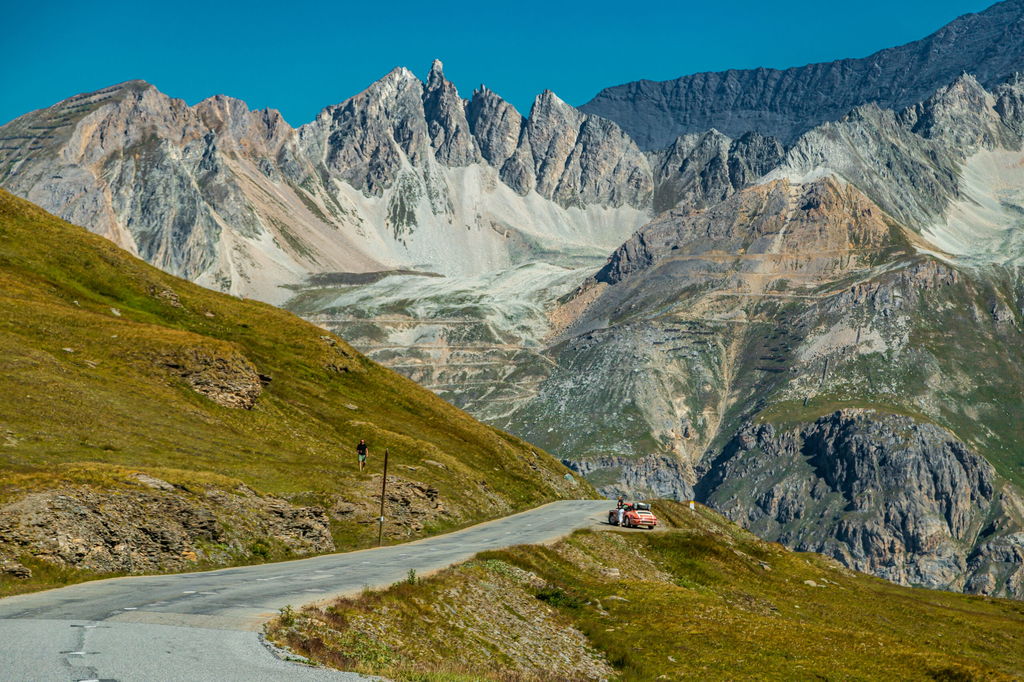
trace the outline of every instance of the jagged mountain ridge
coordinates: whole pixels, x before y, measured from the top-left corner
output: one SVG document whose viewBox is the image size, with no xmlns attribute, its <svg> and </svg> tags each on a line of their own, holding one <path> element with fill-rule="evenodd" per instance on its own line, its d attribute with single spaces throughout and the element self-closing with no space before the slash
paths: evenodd
<svg viewBox="0 0 1024 682">
<path fill-rule="evenodd" d="M 600 260 L 649 217 L 652 207 L 685 198 L 700 202 L 716 199 L 758 176 L 777 152 L 768 140 L 731 141 L 722 137 L 687 149 L 682 141 L 662 157 L 645 155 L 613 122 L 581 113 L 548 91 L 538 96 L 528 118 L 484 86 L 464 101 L 435 61 L 424 84 L 405 68 L 395 69 L 361 93 L 323 111 L 310 123 L 292 129 L 275 110 L 251 111 L 241 100 L 217 95 L 191 107 L 138 80 L 79 96 L 21 117 L 0 128 L 0 183 L 11 191 L 114 240 L 119 245 L 170 272 L 219 289 L 281 304 L 289 295 L 279 285 L 299 285 L 312 273 L 418 270 L 449 275 L 475 275 L 554 255 L 565 262 Z M 698 181 L 704 166 L 715 166 L 716 178 Z"/>
<path fill-rule="evenodd" d="M 583 115 L 548 92 L 538 97 L 529 120 L 485 89 L 464 103 L 436 62 L 425 85 L 406 69 L 396 69 L 362 93 L 322 112 L 315 121 L 293 130 L 274 110 L 252 112 L 239 100 L 217 96 L 190 107 L 138 81 L 74 98 L 17 119 L 0 129 L 0 183 L 71 221 L 83 224 L 167 270 L 214 287 L 279 303 L 285 296 L 276 285 L 301 283 L 309 273 L 381 271 L 408 268 L 451 274 L 480 273 L 520 262 L 537 249 L 598 257 L 643 222 L 653 183 L 648 160 L 614 124 Z M 516 138 L 509 157 L 496 166 L 498 138 Z M 484 122 L 486 105 L 501 108 L 501 116 Z M 485 157 L 472 130 L 481 130 Z"/>
<path fill-rule="evenodd" d="M 663 149 L 679 135 L 702 132 L 713 127 L 735 138 L 752 131 L 780 139 L 788 146 L 809 129 L 828 121 L 835 121 L 857 106 L 874 102 L 883 108 L 900 110 L 925 99 L 964 72 L 973 73 L 984 86 L 992 87 L 1024 69 L 1024 0 L 1005 0 L 980 13 L 963 15 L 926 38 L 902 46 L 886 49 L 864 58 L 838 60 L 782 70 L 765 68 L 701 73 L 661 82 L 643 80 L 607 88 L 579 108 L 585 112 L 615 121 L 645 150 Z"/>
</svg>

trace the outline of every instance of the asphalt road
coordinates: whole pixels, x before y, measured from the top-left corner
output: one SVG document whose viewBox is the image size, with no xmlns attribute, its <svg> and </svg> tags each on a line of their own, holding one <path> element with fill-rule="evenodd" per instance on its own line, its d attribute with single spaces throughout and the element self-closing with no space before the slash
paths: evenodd
<svg viewBox="0 0 1024 682">
<path fill-rule="evenodd" d="M 353 674 L 312 668 L 278 659 L 261 641 L 257 631 L 285 605 L 297 606 L 359 591 L 365 587 L 384 587 L 405 578 L 412 568 L 420 577 L 467 559 L 481 551 L 514 545 L 551 542 L 578 528 L 601 524 L 611 503 L 606 500 L 557 501 L 553 504 L 447 534 L 384 548 L 314 557 L 302 560 L 197 573 L 122 578 L 84 583 L 54 590 L 0 599 L 0 680 L 128 682 L 138 680 L 239 681 L 283 680 L 345 680 L 366 679 Z"/>
</svg>

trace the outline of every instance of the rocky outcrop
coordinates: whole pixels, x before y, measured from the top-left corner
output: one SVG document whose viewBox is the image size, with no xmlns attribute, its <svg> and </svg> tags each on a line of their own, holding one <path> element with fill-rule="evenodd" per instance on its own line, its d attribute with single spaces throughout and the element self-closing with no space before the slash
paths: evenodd
<svg viewBox="0 0 1024 682">
<path fill-rule="evenodd" d="M 806 131 L 826 121 L 835 121 L 860 104 L 875 103 L 885 108 L 900 109 L 919 102 L 966 71 L 973 74 L 988 88 L 1024 69 L 1024 1 L 1005 0 L 980 13 L 964 15 L 924 39 L 858 59 L 847 59 L 781 70 L 764 68 L 696 74 L 664 82 L 640 81 L 607 88 L 580 109 L 616 122 L 645 150 L 661 149 L 681 134 L 700 133 L 713 127 L 735 138 L 751 131 L 778 138 L 788 145 Z"/>
<path fill-rule="evenodd" d="M 181 378 L 195 391 L 224 407 L 251 409 L 262 392 L 264 384 L 270 384 L 271 378 L 258 373 L 254 365 L 243 355 L 237 352 L 226 351 L 217 352 L 211 349 L 183 348 L 160 358 L 157 363 L 173 374 Z"/>
<path fill-rule="evenodd" d="M 488 88 L 482 86 L 474 92 L 466 110 L 467 120 L 484 159 L 491 165 L 501 171 L 502 178 L 518 192 L 525 193 L 528 188 L 517 182 L 515 176 L 505 169 L 505 164 L 515 153 L 520 143 L 520 137 L 525 119 L 514 107 Z"/>
<path fill-rule="evenodd" d="M 667 149 L 651 154 L 655 168 L 654 212 L 658 213 L 679 206 L 697 209 L 704 208 L 719 202 L 753 183 L 763 175 L 779 165 L 784 155 L 783 146 L 776 140 L 752 132 L 735 141 L 713 129 L 705 133 L 680 136 Z"/>
<path fill-rule="evenodd" d="M 1019 139 L 1004 123 L 1003 116 L 996 109 L 996 97 L 990 93 L 971 75 L 963 74 L 950 84 L 942 88 L 924 101 L 909 108 L 900 115 L 915 134 L 928 139 L 940 140 L 945 147 L 961 151 L 965 157 L 977 149 L 1012 148 L 1019 145 Z M 1016 89 L 1010 84 L 1000 84 L 999 89 L 1006 96 Z"/>
<path fill-rule="evenodd" d="M 612 206 L 631 205 L 645 205 L 650 201 L 651 172 L 646 159 L 629 137 L 610 121 L 594 116 L 587 116 L 564 102 L 549 90 L 536 97 L 526 128 L 528 148 L 523 147 L 523 155 L 529 155 L 536 179 L 535 188 L 540 195 L 553 200 L 564 206 L 581 206 L 594 203 L 599 196 Z"/>
<path fill-rule="evenodd" d="M 999 596 L 1024 597 L 1024 549 L 1014 512 L 1020 508 L 1020 499 L 1014 490 L 1003 487 L 991 465 L 941 428 L 906 417 L 869 411 L 844 410 L 792 429 L 777 430 L 769 424 L 745 425 L 725 448 L 698 488 L 701 497 L 731 518 L 768 539 L 777 540 L 794 549 L 824 553 L 851 567 L 904 584 L 959 590 L 966 589 Z"/>
<path fill-rule="evenodd" d="M 890 225 L 883 212 L 855 188 L 831 178 L 801 185 L 782 180 L 756 186 L 702 211 L 691 211 L 684 208 L 666 212 L 640 230 L 611 255 L 607 264 L 595 277 L 596 281 L 614 285 L 667 259 L 685 257 L 714 259 L 713 252 L 753 255 L 773 255 L 830 253 L 854 243 L 863 248 L 877 248 L 890 238 Z"/>
<path fill-rule="evenodd" d="M 99 573 L 117 572 L 132 573 L 178 570 L 199 564 L 224 564 L 248 559 L 267 560 L 334 550 L 327 513 L 319 507 L 295 507 L 281 499 L 261 495 L 243 486 L 231 491 L 213 487 L 189 491 L 148 475 L 138 475 L 138 487 L 112 490 L 79 485 L 29 494 L 0 508 L 0 556 L 10 561 L 27 554 L 44 562 Z"/>
<path fill-rule="evenodd" d="M 673 457 L 664 455 L 650 455 L 643 457 L 608 456 L 576 460 L 562 460 L 565 465 L 591 481 L 601 494 L 609 498 L 614 498 L 620 495 L 650 499 L 658 498 L 680 500 L 693 499 L 693 486 L 687 482 L 687 473 L 683 465 Z"/>
<path fill-rule="evenodd" d="M 404 539 L 419 536 L 426 525 L 449 523 L 461 516 L 463 510 L 457 505 L 448 504 L 441 500 L 439 491 L 431 486 L 396 475 L 388 475 L 385 502 L 385 516 L 387 520 L 384 531 L 389 538 Z M 348 494 L 333 505 L 329 511 L 330 515 L 338 520 L 369 524 L 376 523 L 380 510 L 378 504 L 382 476 L 374 474 L 368 482 L 357 484 L 359 494 Z M 409 470 L 419 468 L 406 465 Z"/>
</svg>

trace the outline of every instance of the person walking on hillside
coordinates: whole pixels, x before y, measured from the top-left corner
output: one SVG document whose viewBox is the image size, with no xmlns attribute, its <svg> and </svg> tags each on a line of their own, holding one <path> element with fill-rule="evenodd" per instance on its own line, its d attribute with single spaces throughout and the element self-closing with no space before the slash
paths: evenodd
<svg viewBox="0 0 1024 682">
<path fill-rule="evenodd" d="M 357 458 L 360 471 L 364 471 L 368 453 L 368 446 L 365 439 L 361 439 L 358 444 L 356 449 L 357 451 Z"/>
</svg>

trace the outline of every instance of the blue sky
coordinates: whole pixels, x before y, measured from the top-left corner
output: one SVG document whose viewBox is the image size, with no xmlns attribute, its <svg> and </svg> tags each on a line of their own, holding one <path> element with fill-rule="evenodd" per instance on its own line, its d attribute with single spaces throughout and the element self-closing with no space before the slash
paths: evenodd
<svg viewBox="0 0 1024 682">
<path fill-rule="evenodd" d="M 399 64 L 424 77 L 433 58 L 443 59 L 446 73 L 466 98 L 482 82 L 527 113 L 534 95 L 549 88 L 571 104 L 582 104 L 603 87 L 642 78 L 664 80 L 699 71 L 762 66 L 785 67 L 846 57 L 857 57 L 923 37 L 960 14 L 984 10 L 992 1 L 944 0 L 867 0 L 823 3 L 819 0 L 645 3 L 624 1 L 536 2 L 406 2 L 367 0 L 360 2 L 156 2 L 3 2 L 4 31 L 0 44 L 0 123 L 75 94 L 136 78 L 147 80 L 169 95 L 194 103 L 216 93 L 243 98 L 252 108 L 274 107 L 294 126 L 311 120 L 322 107 L 342 101 Z"/>
</svg>

